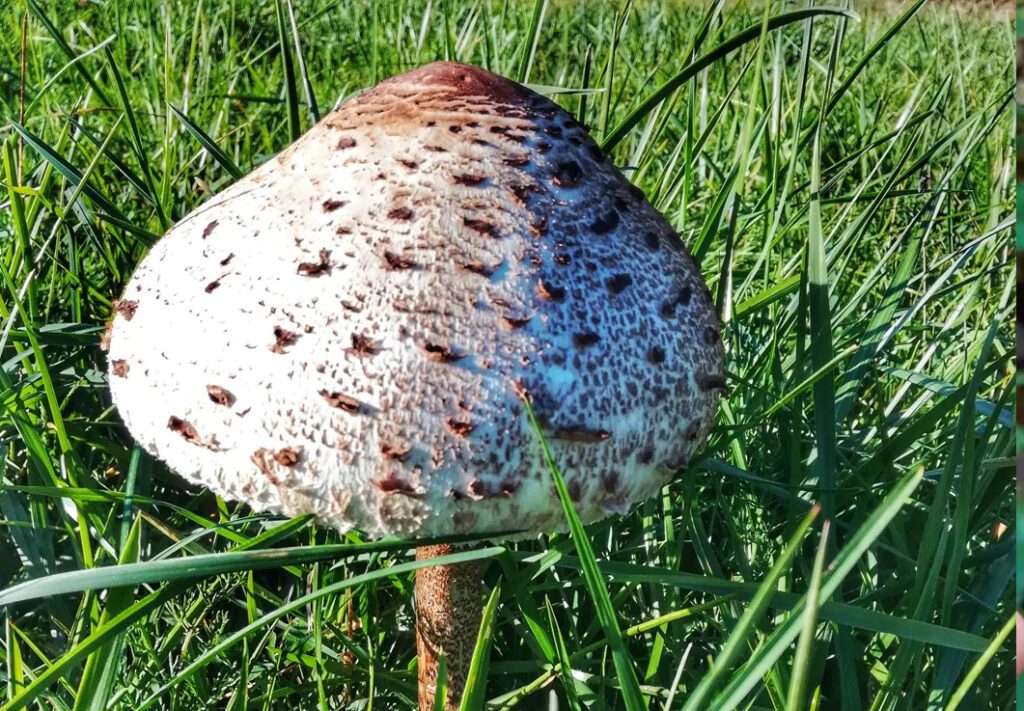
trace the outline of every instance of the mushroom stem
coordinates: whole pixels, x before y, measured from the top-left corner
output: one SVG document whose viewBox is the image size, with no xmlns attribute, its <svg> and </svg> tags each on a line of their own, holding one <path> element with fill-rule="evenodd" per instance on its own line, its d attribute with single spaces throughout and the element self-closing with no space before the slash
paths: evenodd
<svg viewBox="0 0 1024 711">
<path fill-rule="evenodd" d="M 416 570 L 415 592 L 419 711 L 433 711 L 438 674 L 438 662 L 443 653 L 447 664 L 447 692 L 444 707 L 445 711 L 456 711 L 460 706 L 482 616 L 481 579 L 481 565 L 478 560 L 459 564 L 427 567 Z M 452 544 L 441 544 L 416 548 L 417 561 L 454 553 L 458 549 Z"/>
</svg>

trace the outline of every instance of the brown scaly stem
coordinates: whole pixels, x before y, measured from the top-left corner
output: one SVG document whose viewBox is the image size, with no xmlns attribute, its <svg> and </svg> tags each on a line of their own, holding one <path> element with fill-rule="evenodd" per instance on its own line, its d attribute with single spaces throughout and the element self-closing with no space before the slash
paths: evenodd
<svg viewBox="0 0 1024 711">
<path fill-rule="evenodd" d="M 478 560 L 465 563 L 417 569 L 415 587 L 416 631 L 418 662 L 419 711 L 433 711 L 439 659 L 443 652 L 447 663 L 447 696 L 444 711 L 456 711 L 461 701 L 482 617 L 481 582 L 481 565 Z M 457 549 L 452 544 L 417 547 L 416 556 L 419 560 L 453 554 Z"/>
</svg>

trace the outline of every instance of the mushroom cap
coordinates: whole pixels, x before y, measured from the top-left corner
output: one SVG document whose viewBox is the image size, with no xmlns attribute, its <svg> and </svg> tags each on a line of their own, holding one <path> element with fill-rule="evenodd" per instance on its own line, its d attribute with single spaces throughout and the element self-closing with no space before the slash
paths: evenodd
<svg viewBox="0 0 1024 711">
<path fill-rule="evenodd" d="M 117 303 L 110 341 L 111 391 L 126 426 L 143 447 L 188 480 L 261 511 L 312 515 L 340 529 L 359 528 L 373 537 L 561 529 L 564 515 L 522 398 L 528 396 L 583 521 L 598 519 L 652 495 L 686 464 L 708 435 L 724 385 L 720 326 L 707 288 L 678 236 L 638 190 L 613 166 L 579 123 L 549 100 L 509 80 L 471 66 L 443 61 L 391 78 L 338 107 L 289 148 L 182 219 L 147 253 Z"/>
</svg>

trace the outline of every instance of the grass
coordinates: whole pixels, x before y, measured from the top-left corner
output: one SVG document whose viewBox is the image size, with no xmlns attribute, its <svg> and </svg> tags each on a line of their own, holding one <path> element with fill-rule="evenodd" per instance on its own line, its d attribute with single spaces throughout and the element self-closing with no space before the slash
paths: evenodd
<svg viewBox="0 0 1024 711">
<path fill-rule="evenodd" d="M 110 403 L 100 339 L 115 299 L 139 258 L 170 224 L 288 144 L 339 100 L 392 74 L 440 57 L 467 61 L 528 82 L 580 117 L 697 255 L 724 319 L 730 393 L 704 455 L 657 497 L 623 517 L 581 527 L 568 507 L 572 533 L 477 547 L 454 557 L 484 559 L 489 603 L 466 707 L 601 709 L 1006 709 L 1013 704 L 1008 622 L 1014 611 L 1013 261 L 1013 24 L 1008 20 L 915 4 L 892 11 L 755 4 L 706 7 L 679 2 L 590 3 L 445 0 L 347 3 L 237 0 L 151 3 L 11 1 L 0 10 L 0 569 L 2 709 L 411 708 L 416 695 L 411 603 L 415 542 L 343 536 L 304 519 L 276 520 L 188 487 L 132 444 Z"/>
</svg>

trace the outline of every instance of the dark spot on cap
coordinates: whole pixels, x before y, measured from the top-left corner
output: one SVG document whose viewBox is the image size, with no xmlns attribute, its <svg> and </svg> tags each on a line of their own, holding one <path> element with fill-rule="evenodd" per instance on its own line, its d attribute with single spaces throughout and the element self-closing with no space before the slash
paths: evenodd
<svg viewBox="0 0 1024 711">
<path fill-rule="evenodd" d="M 495 271 L 497 267 L 492 267 L 481 260 L 476 259 L 463 263 L 459 265 L 461 269 L 486 277 L 490 277 Z"/>
<path fill-rule="evenodd" d="M 609 278 L 606 283 L 608 290 L 613 294 L 618 294 L 625 290 L 632 282 L 632 278 L 629 274 L 621 273 Z"/>
<path fill-rule="evenodd" d="M 218 225 L 220 223 L 216 220 L 212 220 L 204 229 L 202 235 L 204 239 L 210 235 Z"/>
<path fill-rule="evenodd" d="M 381 444 L 381 453 L 384 458 L 404 463 L 412 451 L 412 447 L 408 445 L 398 445 L 385 442 Z"/>
<path fill-rule="evenodd" d="M 567 489 L 569 496 L 572 501 L 577 503 L 581 500 L 582 494 L 582 486 L 578 480 L 572 480 L 567 485 Z"/>
<path fill-rule="evenodd" d="M 138 301 L 123 299 L 117 299 L 112 302 L 113 309 L 118 313 L 122 315 L 125 319 L 129 321 L 133 318 L 138 307 Z"/>
<path fill-rule="evenodd" d="M 273 329 L 275 340 L 274 345 L 269 349 L 276 353 L 283 353 L 286 346 L 293 344 L 298 337 L 296 333 L 278 326 Z"/>
<path fill-rule="evenodd" d="M 570 264 L 571 260 L 570 256 L 564 252 L 554 254 L 552 258 L 555 263 L 564 266 Z"/>
<path fill-rule="evenodd" d="M 391 219 L 406 221 L 412 219 L 413 215 L 413 211 L 406 207 L 399 207 L 393 209 L 388 212 L 388 217 Z"/>
<path fill-rule="evenodd" d="M 721 336 L 718 328 L 710 325 L 704 328 L 703 333 L 703 337 L 706 344 L 710 346 L 715 345 L 720 341 Z"/>
<path fill-rule="evenodd" d="M 531 218 L 530 225 L 530 230 L 534 235 L 539 236 L 546 234 L 548 227 L 548 222 L 546 217 L 542 215 L 535 215 Z"/>
<path fill-rule="evenodd" d="M 221 386 L 217 385 L 207 385 L 206 389 L 210 400 L 215 403 L 224 406 L 229 406 L 233 404 L 234 400 L 234 396 L 227 390 Z"/>
<path fill-rule="evenodd" d="M 298 463 L 300 456 L 300 452 L 292 448 L 285 447 L 279 450 L 274 454 L 274 459 L 280 466 L 287 467 L 291 467 Z"/>
<path fill-rule="evenodd" d="M 607 157 L 596 143 L 591 143 L 588 147 L 588 152 L 592 160 L 598 163 L 603 163 Z"/>
<path fill-rule="evenodd" d="M 555 286 L 542 280 L 538 280 L 537 286 L 538 294 L 545 299 L 559 302 L 563 301 L 566 293 L 566 288 Z"/>
<path fill-rule="evenodd" d="M 688 442 L 693 442 L 698 438 L 702 424 L 701 420 L 698 418 L 690 422 L 685 433 L 685 437 Z"/>
<path fill-rule="evenodd" d="M 215 290 L 220 286 L 220 279 L 209 282 L 204 288 L 204 292 L 208 294 L 213 292 Z"/>
<path fill-rule="evenodd" d="M 463 225 L 481 234 L 489 236 L 495 236 L 496 230 L 494 225 L 482 219 L 463 217 Z"/>
<path fill-rule="evenodd" d="M 481 497 L 484 492 L 484 487 L 482 482 L 479 478 L 474 478 L 469 484 L 467 488 L 470 494 L 476 497 Z"/>
<path fill-rule="evenodd" d="M 379 348 L 375 342 L 366 336 L 361 334 L 353 333 L 351 336 L 351 348 L 348 350 L 355 355 L 362 357 L 371 357 L 375 355 L 379 352 Z"/>
<path fill-rule="evenodd" d="M 503 160 L 504 164 L 511 167 L 524 167 L 530 163 L 530 159 L 528 155 L 525 154 L 521 155 L 506 156 Z"/>
<path fill-rule="evenodd" d="M 226 266 L 234 257 L 234 253 L 229 253 L 224 259 L 220 260 L 219 264 L 222 266 Z"/>
<path fill-rule="evenodd" d="M 335 229 L 335 233 L 339 235 L 344 235 L 351 234 L 352 231 L 350 227 L 341 225 Z"/>
<path fill-rule="evenodd" d="M 449 131 L 452 133 L 457 134 L 461 132 L 462 131 L 462 127 L 458 125 L 453 125 L 449 127 Z"/>
<path fill-rule="evenodd" d="M 687 468 L 689 458 L 688 453 L 684 450 L 674 454 L 662 464 L 662 467 L 670 471 L 676 471 Z"/>
<path fill-rule="evenodd" d="M 328 199 L 322 202 L 322 207 L 324 212 L 332 212 L 340 208 L 346 204 L 343 200 Z"/>
<path fill-rule="evenodd" d="M 384 494 L 396 494 L 410 496 L 417 496 L 418 494 L 410 482 L 400 478 L 393 472 L 389 472 L 387 476 L 382 479 L 372 480 L 373 485 Z"/>
<path fill-rule="evenodd" d="M 330 251 L 325 249 L 321 249 L 318 254 L 319 262 L 303 262 L 298 265 L 297 273 L 308 276 L 317 276 L 329 272 L 331 267 L 329 260 L 330 255 Z"/>
<path fill-rule="evenodd" d="M 111 361 L 111 372 L 118 377 L 126 377 L 129 371 L 130 367 L 127 361 L 118 359 Z"/>
<path fill-rule="evenodd" d="M 600 429 L 594 428 L 590 428 L 580 425 L 573 425 L 571 426 L 555 428 L 551 434 L 551 438 L 561 440 L 584 443 L 591 443 L 603 441 L 610 437 L 610 432 Z"/>
<path fill-rule="evenodd" d="M 501 318 L 506 327 L 511 329 L 515 329 L 523 327 L 531 320 L 531 317 L 514 317 L 505 315 Z"/>
<path fill-rule="evenodd" d="M 410 259 L 402 256 L 390 251 L 384 251 L 384 258 L 390 270 L 403 270 L 413 268 L 416 264 Z"/>
<path fill-rule="evenodd" d="M 638 458 L 639 464 L 648 465 L 653 461 L 654 455 L 654 448 L 652 444 L 647 444 L 641 451 Z"/>
<path fill-rule="evenodd" d="M 619 472 L 612 470 L 604 472 L 601 476 L 601 485 L 605 492 L 612 494 L 617 493 L 619 486 Z"/>
<path fill-rule="evenodd" d="M 698 373 L 695 379 L 699 388 L 704 391 L 717 391 L 722 395 L 728 397 L 728 389 L 725 380 L 722 376 L 703 373 Z"/>
<path fill-rule="evenodd" d="M 357 399 L 339 392 L 333 392 L 323 389 L 318 392 L 331 407 L 355 414 L 361 411 L 361 404 Z"/>
<path fill-rule="evenodd" d="M 168 421 L 167 425 L 168 429 L 179 434 L 188 441 L 194 443 L 200 443 L 200 438 L 198 433 L 194 427 L 184 420 L 175 416 L 171 416 Z"/>
<path fill-rule="evenodd" d="M 600 341 L 600 336 L 595 332 L 590 331 L 573 334 L 573 342 L 576 347 L 580 348 L 584 348 L 592 346 L 596 344 Z"/>
<path fill-rule="evenodd" d="M 453 182 L 456 184 L 468 186 L 478 186 L 486 180 L 486 176 L 473 174 L 457 174 L 452 177 Z"/>
<path fill-rule="evenodd" d="M 470 434 L 473 429 L 472 423 L 468 421 L 458 420 L 452 418 L 446 419 L 446 424 L 449 430 L 454 434 L 461 437 L 464 437 Z"/>
<path fill-rule="evenodd" d="M 428 145 L 424 145 L 424 149 L 428 151 L 435 152 L 447 152 L 447 149 L 442 146 L 430 144 L 426 144 Z"/>
<path fill-rule="evenodd" d="M 647 357 L 648 361 L 653 364 L 660 364 L 664 362 L 666 357 L 664 349 L 658 346 L 653 346 L 648 350 Z"/>
<path fill-rule="evenodd" d="M 445 345 L 428 342 L 424 342 L 423 348 L 429 358 L 434 361 L 446 363 L 458 361 L 466 357 L 465 354 L 457 353 L 451 348 Z"/>
<path fill-rule="evenodd" d="M 579 183 L 582 176 L 582 171 L 578 163 L 571 160 L 560 162 L 557 164 L 552 178 L 555 185 L 562 187 L 569 188 L 576 187 Z"/>
<path fill-rule="evenodd" d="M 411 170 L 418 169 L 419 163 L 413 160 L 401 158 L 397 161 L 407 168 Z"/>
<path fill-rule="evenodd" d="M 653 251 L 657 251 L 660 246 L 660 240 L 658 234 L 655 232 L 652 231 L 645 233 L 644 238 L 647 248 Z"/>
<path fill-rule="evenodd" d="M 356 141 L 352 138 L 347 136 L 339 139 L 336 145 L 337 149 L 346 149 L 354 147 L 356 145 Z"/>
<path fill-rule="evenodd" d="M 677 292 L 675 297 L 663 303 L 659 312 L 663 318 L 669 318 L 675 315 L 677 307 L 684 307 L 689 304 L 692 296 L 692 289 L 687 285 L 683 285 Z"/>
<path fill-rule="evenodd" d="M 610 209 L 602 215 L 598 216 L 590 225 L 590 229 L 595 233 L 600 235 L 605 234 L 613 230 L 618 226 L 620 219 L 619 214 L 614 209 Z"/>
</svg>

